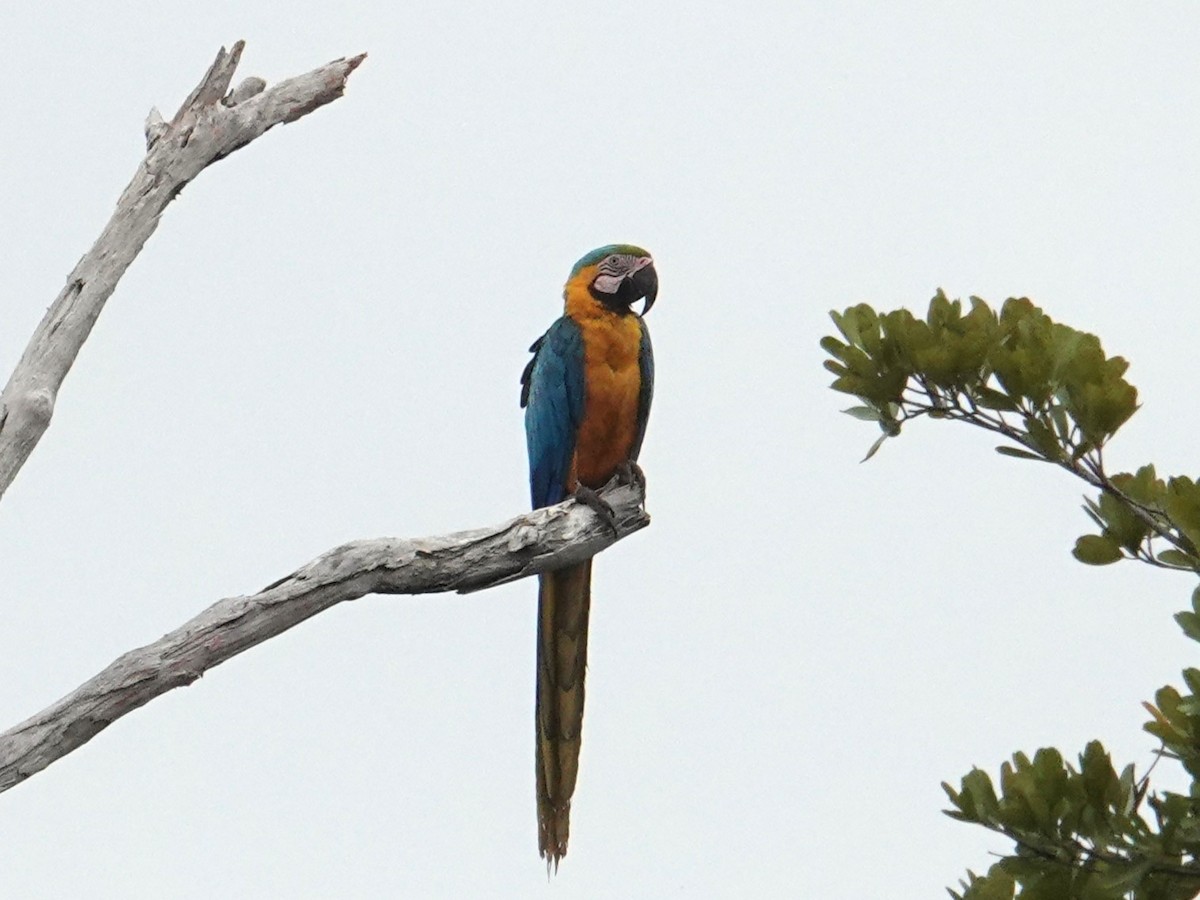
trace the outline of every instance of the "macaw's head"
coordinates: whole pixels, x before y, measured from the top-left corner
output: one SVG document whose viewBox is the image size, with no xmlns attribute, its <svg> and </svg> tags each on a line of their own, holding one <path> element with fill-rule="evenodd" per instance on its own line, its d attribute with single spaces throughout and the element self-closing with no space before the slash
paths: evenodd
<svg viewBox="0 0 1200 900">
<path fill-rule="evenodd" d="M 658 280 L 652 257 L 643 249 L 629 244 L 613 244 L 598 248 L 585 255 L 574 266 L 566 286 L 568 296 L 574 290 L 585 289 L 594 299 L 615 312 L 622 314 L 628 313 L 635 302 L 644 298 L 643 316 L 655 302 L 658 286 Z"/>
</svg>

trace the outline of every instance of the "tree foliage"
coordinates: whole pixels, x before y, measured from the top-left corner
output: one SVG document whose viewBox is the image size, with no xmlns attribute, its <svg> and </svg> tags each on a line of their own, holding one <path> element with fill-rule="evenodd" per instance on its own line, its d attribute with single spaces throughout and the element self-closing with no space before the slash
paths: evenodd
<svg viewBox="0 0 1200 900">
<path fill-rule="evenodd" d="M 1105 469 L 1104 446 L 1137 409 L 1137 391 L 1125 378 L 1127 361 L 1106 355 L 1097 337 L 1054 321 L 1027 299 L 1008 299 L 998 312 L 977 297 L 967 307 L 938 291 L 923 319 L 904 309 L 880 313 L 865 303 L 831 314 L 841 336 L 821 339 L 836 390 L 859 398 L 847 414 L 877 423 L 882 433 L 866 454 L 869 459 L 887 439 L 897 437 L 907 421 L 923 417 L 962 421 L 1002 436 L 1001 454 L 1058 466 L 1088 483 L 1096 493 L 1085 500 L 1085 511 L 1096 530 L 1077 539 L 1073 555 L 1091 566 L 1132 559 L 1161 568 L 1200 572 L 1200 483 L 1187 476 L 1159 477 L 1153 465 L 1111 474 Z M 1137 777 L 1132 763 L 1117 770 L 1100 741 L 1089 743 L 1072 764 L 1058 749 L 1043 748 L 1030 757 L 1020 752 L 1001 765 L 998 782 L 982 769 L 972 769 L 957 788 L 943 783 L 951 804 L 948 816 L 999 832 L 1014 841 L 1014 849 L 981 876 L 971 872 L 951 896 L 963 900 L 1121 900 L 1182 900 L 1200 895 L 1200 669 L 1185 669 L 1182 689 L 1166 686 L 1157 691 L 1144 729 L 1162 742 L 1160 757 L 1181 765 L 1192 780 L 1189 793 L 1151 792 L 1147 774 Z M 1200 642 L 1200 586 L 1189 609 L 1175 616 L 1187 637 Z"/>
</svg>

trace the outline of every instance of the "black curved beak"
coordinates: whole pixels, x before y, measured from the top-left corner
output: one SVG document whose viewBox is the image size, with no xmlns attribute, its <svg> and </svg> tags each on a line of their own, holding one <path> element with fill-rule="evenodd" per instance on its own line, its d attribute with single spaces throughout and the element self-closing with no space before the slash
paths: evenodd
<svg viewBox="0 0 1200 900">
<path fill-rule="evenodd" d="M 644 298 L 644 306 L 640 315 L 646 315 L 655 302 L 658 290 L 658 280 L 656 271 L 652 262 L 648 261 L 631 274 L 628 280 L 634 290 L 634 300 Z"/>
</svg>

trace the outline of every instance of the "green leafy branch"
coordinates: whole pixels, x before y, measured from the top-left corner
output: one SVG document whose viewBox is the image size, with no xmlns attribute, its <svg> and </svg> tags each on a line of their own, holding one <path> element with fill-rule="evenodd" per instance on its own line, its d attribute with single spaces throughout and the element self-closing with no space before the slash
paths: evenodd
<svg viewBox="0 0 1200 900">
<path fill-rule="evenodd" d="M 1083 508 L 1099 531 L 1078 538 L 1073 553 L 1080 561 L 1098 566 L 1129 558 L 1162 568 L 1200 574 L 1200 485 L 1187 476 L 1159 478 L 1153 465 L 1110 475 L 1105 469 L 1104 446 L 1137 409 L 1137 390 L 1125 380 L 1126 360 L 1105 355 L 1098 337 L 1055 322 L 1027 299 L 1007 299 L 998 313 L 973 296 L 968 310 L 939 291 L 922 320 L 904 308 L 880 314 L 865 303 L 831 314 L 841 336 L 823 338 L 827 369 L 836 375 L 832 387 L 860 400 L 847 414 L 877 424 L 882 432 L 865 457 L 869 460 L 887 439 L 898 436 L 907 422 L 921 417 L 965 422 L 1005 438 L 996 451 L 1011 457 L 1053 464 L 1072 473 L 1098 492 Z M 1001 767 L 999 796 L 987 774 L 977 768 L 963 778 L 961 790 L 945 786 L 953 807 L 950 816 L 985 826 L 1014 840 L 1017 848 L 980 877 L 970 872 L 959 897 L 970 900 L 1019 897 L 1162 900 L 1200 896 L 1200 669 L 1184 670 L 1188 694 L 1167 686 L 1157 691 L 1145 729 L 1163 742 L 1160 756 L 1179 762 L 1192 778 L 1190 794 L 1150 794 L 1147 777 L 1136 781 L 1132 764 L 1117 775 L 1101 743 L 1088 744 L 1076 770 L 1054 749 L 1039 750 L 1032 760 L 1019 753 Z M 1186 635 L 1200 642 L 1200 587 L 1189 610 L 1175 616 Z"/>
<path fill-rule="evenodd" d="M 883 433 L 866 454 L 869 460 L 887 438 L 898 436 L 904 423 L 921 417 L 962 421 L 1004 437 L 1014 444 L 995 448 L 1006 456 L 1051 463 L 1066 469 L 1101 493 L 1084 507 L 1101 532 L 1078 540 L 1074 555 L 1088 564 L 1104 564 L 1128 557 L 1169 569 L 1200 572 L 1200 487 L 1190 478 L 1159 479 L 1152 464 L 1131 473 L 1106 474 L 1103 452 L 1106 443 L 1137 409 L 1137 390 L 1123 378 L 1129 364 L 1120 357 L 1106 357 L 1098 338 L 1056 322 L 1026 299 L 1007 299 L 998 315 L 982 300 L 972 297 L 969 312 L 939 291 L 923 321 L 905 309 L 879 314 L 864 303 L 831 316 L 845 340 L 825 336 L 820 343 L 830 356 L 824 366 L 836 375 L 832 388 L 858 397 L 862 404 L 845 411 L 856 418 L 877 422 Z"/>
<path fill-rule="evenodd" d="M 1136 780 L 1133 765 L 1127 765 L 1118 776 L 1103 745 L 1093 740 L 1080 756 L 1078 769 L 1066 763 L 1057 749 L 1040 749 L 1032 760 L 1019 752 L 1001 766 L 999 796 L 988 774 L 976 768 L 963 778 L 961 790 L 942 784 L 954 807 L 948 814 L 953 818 L 982 825 L 1015 841 L 1016 853 L 994 864 L 984 878 L 969 872 L 961 892 L 948 892 L 958 900 L 1011 900 L 1018 884 L 1024 900 L 1060 900 L 1077 897 L 1092 900 L 1118 900 L 1129 895 L 1141 898 L 1192 898 L 1200 889 L 1200 870 L 1186 863 L 1196 846 L 1184 836 L 1195 824 L 1189 799 L 1180 795 L 1148 796 L 1148 775 Z M 1144 806 L 1150 809 L 1153 823 L 1142 814 Z"/>
</svg>

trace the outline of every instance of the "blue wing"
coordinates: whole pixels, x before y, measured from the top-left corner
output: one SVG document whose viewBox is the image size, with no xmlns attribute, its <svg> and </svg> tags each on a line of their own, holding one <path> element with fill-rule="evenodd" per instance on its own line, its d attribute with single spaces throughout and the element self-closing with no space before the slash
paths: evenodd
<svg viewBox="0 0 1200 900">
<path fill-rule="evenodd" d="M 634 462 L 638 459 L 645 434 L 653 393 L 654 371 L 653 350 L 648 330 L 644 320 L 640 320 L 641 326 L 641 339 L 639 352 L 640 386 L 637 416 L 637 428 L 635 438 L 631 448 L 630 457 Z"/>
<path fill-rule="evenodd" d="M 566 316 L 556 321 L 544 335 L 530 348 L 534 355 L 522 374 L 521 405 L 526 408 L 525 423 L 529 459 L 531 496 L 533 509 L 552 505 L 565 499 L 567 478 L 570 470 L 584 405 L 584 352 L 582 335 L 577 324 Z"/>
</svg>

